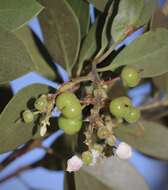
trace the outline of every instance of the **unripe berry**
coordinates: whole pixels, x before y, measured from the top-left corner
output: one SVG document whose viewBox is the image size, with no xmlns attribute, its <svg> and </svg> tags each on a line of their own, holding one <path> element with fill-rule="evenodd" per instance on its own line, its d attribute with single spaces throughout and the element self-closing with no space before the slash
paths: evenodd
<svg viewBox="0 0 168 190">
<path fill-rule="evenodd" d="M 110 111 L 114 116 L 118 118 L 122 118 L 125 114 L 127 111 L 128 113 L 128 107 L 132 106 L 132 103 L 130 99 L 124 96 L 122 97 L 117 98 L 113 100 L 112 100 L 109 107 Z"/>
<path fill-rule="evenodd" d="M 126 117 L 124 117 L 127 122 L 130 123 L 134 123 L 138 121 L 140 119 L 141 115 L 140 110 L 136 108 L 132 107 L 133 108 L 128 108 L 130 109 L 129 113 L 124 116 Z"/>
<path fill-rule="evenodd" d="M 97 134 L 98 138 L 102 139 L 106 139 L 108 136 L 109 138 L 110 132 L 107 127 L 103 126 L 105 127 L 100 127 L 97 132 Z"/>
<path fill-rule="evenodd" d="M 42 111 L 44 111 L 46 108 L 47 110 L 48 102 L 46 97 L 41 97 L 39 98 L 35 101 L 34 106 L 37 110 Z"/>
<path fill-rule="evenodd" d="M 29 110 L 25 110 L 22 115 L 23 119 L 25 123 L 31 123 L 33 121 L 34 117 L 33 112 L 32 112 Z"/>
<path fill-rule="evenodd" d="M 82 108 L 80 103 L 78 99 L 73 93 L 69 92 L 66 92 L 61 94 L 57 97 L 56 102 L 56 104 L 57 108 L 61 111 L 64 117 L 70 118 L 74 118 L 79 117 L 82 113 Z"/>
<path fill-rule="evenodd" d="M 80 130 L 82 126 L 82 120 L 74 119 L 69 119 L 61 116 L 60 118 L 59 116 L 58 123 L 59 128 L 64 130 L 65 134 L 72 135 L 73 135 L 80 131 Z"/>
<path fill-rule="evenodd" d="M 86 151 L 82 153 L 82 160 L 84 164 L 89 165 L 92 163 L 93 157 L 91 152 L 90 151 Z"/>
<path fill-rule="evenodd" d="M 141 79 L 141 77 L 139 73 L 136 69 L 136 68 L 130 66 L 126 66 L 122 71 L 121 75 L 121 79 L 123 80 L 124 85 L 128 86 L 129 87 L 134 87 L 138 85 Z"/>
<path fill-rule="evenodd" d="M 106 139 L 106 143 L 110 146 L 114 146 L 116 142 L 116 139 L 113 135 L 111 136 L 110 137 Z"/>
<path fill-rule="evenodd" d="M 102 145 L 98 144 L 94 144 L 93 147 L 93 149 L 100 153 L 103 152 L 104 147 Z"/>
</svg>

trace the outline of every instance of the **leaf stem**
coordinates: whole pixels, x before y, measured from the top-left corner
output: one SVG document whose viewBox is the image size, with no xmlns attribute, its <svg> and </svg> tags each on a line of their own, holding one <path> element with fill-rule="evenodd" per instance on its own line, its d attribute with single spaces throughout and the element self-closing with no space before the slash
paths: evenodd
<svg viewBox="0 0 168 190">
<path fill-rule="evenodd" d="M 168 106 L 168 99 L 163 99 L 165 100 L 161 100 L 150 104 L 144 105 L 138 108 L 141 110 L 142 111 L 143 111 L 156 108 L 160 107 L 164 107 Z"/>
<path fill-rule="evenodd" d="M 113 51 L 114 51 L 118 44 L 122 42 L 125 38 L 127 35 L 124 34 L 120 39 L 113 44 L 112 45 L 102 56 L 97 59 L 97 64 L 98 64 L 105 60 L 112 52 Z"/>
</svg>

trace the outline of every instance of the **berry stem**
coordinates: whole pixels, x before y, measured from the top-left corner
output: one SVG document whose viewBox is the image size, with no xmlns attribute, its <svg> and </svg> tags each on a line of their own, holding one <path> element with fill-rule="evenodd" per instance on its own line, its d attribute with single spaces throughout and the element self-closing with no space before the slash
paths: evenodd
<svg viewBox="0 0 168 190">
<path fill-rule="evenodd" d="M 93 81 L 93 77 L 92 74 L 88 74 L 90 75 L 79 77 L 74 79 L 70 79 L 72 80 L 64 84 L 60 87 L 59 92 L 60 93 L 64 92 L 70 89 L 74 86 L 82 82 L 89 81 Z"/>
</svg>

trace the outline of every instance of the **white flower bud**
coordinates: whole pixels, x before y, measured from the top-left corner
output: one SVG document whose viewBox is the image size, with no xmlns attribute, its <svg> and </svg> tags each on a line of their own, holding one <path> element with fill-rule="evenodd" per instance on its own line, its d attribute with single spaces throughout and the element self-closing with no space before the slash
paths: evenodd
<svg viewBox="0 0 168 190">
<path fill-rule="evenodd" d="M 47 130 L 47 128 L 44 124 L 44 126 L 41 126 L 40 130 L 40 134 L 42 137 L 46 134 Z"/>
<path fill-rule="evenodd" d="M 73 172 L 77 171 L 82 167 L 83 163 L 83 162 L 79 157 L 75 155 L 76 156 L 71 157 L 67 162 L 67 169 L 65 169 L 69 172 Z"/>
<path fill-rule="evenodd" d="M 92 160 L 92 164 L 91 162 L 90 166 L 94 166 L 97 162 L 98 157 L 99 159 L 100 153 L 99 152 L 93 149 L 91 150 L 93 159 Z"/>
<path fill-rule="evenodd" d="M 116 155 L 121 159 L 129 159 L 132 155 L 132 149 L 129 145 L 124 142 L 121 142 L 118 147 L 116 151 Z"/>
</svg>

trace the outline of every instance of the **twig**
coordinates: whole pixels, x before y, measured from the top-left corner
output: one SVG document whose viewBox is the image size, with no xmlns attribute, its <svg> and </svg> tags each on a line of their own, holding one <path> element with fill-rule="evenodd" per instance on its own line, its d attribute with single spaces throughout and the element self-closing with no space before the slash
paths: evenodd
<svg viewBox="0 0 168 190">
<path fill-rule="evenodd" d="M 75 86 L 82 82 L 89 81 L 93 81 L 94 79 L 93 75 L 91 74 L 93 73 L 89 73 L 87 76 L 83 76 L 73 79 L 72 79 L 68 82 L 62 85 L 61 86 L 55 94 L 50 94 L 51 98 L 54 99 L 60 94 L 66 91 L 73 89 L 73 88 L 76 89 Z"/>
<path fill-rule="evenodd" d="M 41 140 L 39 139 L 35 139 L 37 140 L 33 140 L 31 141 L 26 145 L 20 149 L 19 149 L 15 151 L 11 154 L 4 160 L 1 162 L 0 167 L 1 165 L 0 170 L 3 170 L 6 166 L 19 157 L 32 150 L 33 149 L 41 146 Z"/>
</svg>

